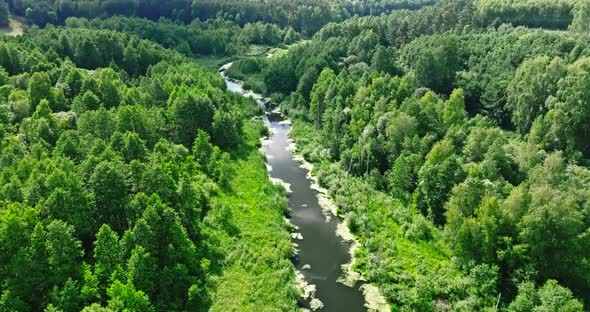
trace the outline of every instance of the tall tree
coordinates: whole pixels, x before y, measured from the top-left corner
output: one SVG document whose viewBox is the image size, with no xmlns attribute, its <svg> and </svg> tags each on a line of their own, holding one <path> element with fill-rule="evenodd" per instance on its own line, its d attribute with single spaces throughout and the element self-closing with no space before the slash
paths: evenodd
<svg viewBox="0 0 590 312">
<path fill-rule="evenodd" d="M 97 224 L 108 224 L 115 232 L 122 233 L 127 227 L 127 209 L 129 200 L 127 180 L 124 174 L 125 168 L 120 164 L 107 161 L 103 161 L 97 165 L 89 181 L 90 187 L 95 197 L 96 205 L 98 215 Z"/>
<path fill-rule="evenodd" d="M 309 112 L 310 116 L 309 117 L 315 124 L 316 128 L 320 129 L 322 125 L 322 121 L 323 115 L 327 105 L 326 100 L 326 96 L 327 90 L 334 81 L 336 77 L 334 73 L 331 69 L 327 68 L 322 71 L 316 83 L 313 87 L 311 95 L 310 107 Z"/>
<path fill-rule="evenodd" d="M 75 231 L 72 226 L 60 220 L 54 220 L 47 227 L 47 239 L 46 246 L 49 258 L 48 260 L 54 279 L 54 284 L 61 285 L 69 278 L 78 279 L 81 272 L 80 261 L 83 254 L 81 247 L 81 242 L 74 237 Z"/>
<path fill-rule="evenodd" d="M 51 81 L 49 75 L 46 73 L 38 72 L 33 74 L 29 82 L 28 91 L 31 104 L 35 107 L 44 99 L 48 101 L 51 100 Z"/>
<path fill-rule="evenodd" d="M 214 109 L 212 101 L 205 94 L 198 94 L 190 90 L 184 89 L 178 89 L 176 95 L 172 95 L 168 107 L 168 111 L 172 124 L 172 130 L 176 142 L 183 144 L 189 148 L 193 142 L 199 129 L 207 132 L 211 132 L 211 126 L 214 114 Z"/>
<path fill-rule="evenodd" d="M 103 295 L 106 287 L 111 281 L 111 276 L 118 266 L 123 264 L 122 259 L 123 255 L 118 235 L 107 224 L 103 224 L 97 234 L 94 244 L 94 258 L 96 262 L 95 267 L 96 275 L 100 284 L 102 285 Z"/>
<path fill-rule="evenodd" d="M 521 133 L 527 133 L 534 120 L 540 115 L 547 112 L 547 107 L 546 102 L 549 96 L 555 96 L 558 88 L 558 81 L 566 75 L 567 69 L 559 57 L 552 60 L 545 56 L 527 60 L 518 68 L 514 78 L 507 89 L 507 108 L 512 111 L 512 122 Z"/>
<path fill-rule="evenodd" d="M 454 90 L 449 99 L 445 104 L 443 112 L 443 121 L 447 127 L 454 125 L 460 125 L 464 123 L 466 118 L 465 103 L 464 91 L 461 89 Z"/>
</svg>

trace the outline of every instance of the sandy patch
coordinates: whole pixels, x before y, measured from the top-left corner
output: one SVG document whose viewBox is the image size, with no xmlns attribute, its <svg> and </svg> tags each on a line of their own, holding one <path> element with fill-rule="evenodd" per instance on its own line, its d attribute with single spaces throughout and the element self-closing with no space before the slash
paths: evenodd
<svg viewBox="0 0 590 312">
<path fill-rule="evenodd" d="M 280 185 L 284 187 L 287 193 L 292 193 L 291 186 L 290 184 L 286 182 L 281 179 L 270 177 L 269 178 L 273 184 Z"/>
<path fill-rule="evenodd" d="M 391 308 L 383 296 L 380 291 L 376 286 L 370 284 L 366 284 L 361 287 L 361 291 L 362 290 L 366 301 L 365 308 L 366 306 L 369 312 L 391 312 Z"/>
<path fill-rule="evenodd" d="M 312 311 L 315 311 L 319 309 L 323 308 L 324 305 L 319 299 L 315 298 L 313 299 L 312 299 L 310 303 L 310 308 L 311 306 Z"/>
<path fill-rule="evenodd" d="M 303 238 L 302 234 L 297 232 L 293 232 L 292 234 L 291 232 L 291 238 L 295 240 L 303 240 Z"/>
</svg>

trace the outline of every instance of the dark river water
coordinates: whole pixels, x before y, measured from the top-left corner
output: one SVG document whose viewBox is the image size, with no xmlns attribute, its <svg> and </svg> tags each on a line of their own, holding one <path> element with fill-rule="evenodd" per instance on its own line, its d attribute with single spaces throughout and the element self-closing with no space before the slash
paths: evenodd
<svg viewBox="0 0 590 312">
<path fill-rule="evenodd" d="M 271 178 L 279 179 L 290 185 L 289 207 L 291 208 L 289 219 L 296 228 L 295 233 L 301 233 L 302 239 L 298 234 L 294 234 L 293 242 L 297 244 L 298 254 L 293 260 L 295 266 L 303 275 L 306 282 L 316 286 L 315 297 L 323 303 L 323 307 L 316 311 L 332 311 L 336 312 L 359 311 L 366 311 L 364 298 L 358 287 L 351 288 L 336 281 L 342 274 L 342 265 L 351 261 L 349 253 L 350 245 L 337 235 L 338 218 L 334 217 L 327 219 L 318 202 L 317 191 L 311 188 L 312 182 L 308 177 L 308 171 L 300 167 L 300 161 L 296 160 L 290 147 L 291 143 L 289 138 L 290 124 L 285 122 L 279 114 L 269 112 L 265 119 L 271 134 L 262 149 L 266 156 Z M 230 80 L 226 79 L 226 83 L 230 91 L 248 96 L 252 95 L 258 98 L 259 104 L 263 103 L 258 96 L 250 92 L 245 92 L 239 84 Z M 303 307 L 310 308 L 310 299 L 301 298 L 298 303 Z"/>
</svg>

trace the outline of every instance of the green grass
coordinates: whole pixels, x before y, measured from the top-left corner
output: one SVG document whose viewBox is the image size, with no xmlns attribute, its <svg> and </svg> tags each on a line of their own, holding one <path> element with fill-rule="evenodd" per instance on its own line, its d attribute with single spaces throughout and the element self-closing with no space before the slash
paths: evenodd
<svg viewBox="0 0 590 312">
<path fill-rule="evenodd" d="M 272 46 L 251 44 L 248 50 L 243 56 L 248 57 L 253 57 L 258 56 L 265 57 L 274 47 Z"/>
<path fill-rule="evenodd" d="M 226 256 L 222 275 L 212 282 L 214 289 L 211 311 L 293 311 L 297 309 L 296 301 L 299 296 L 295 288 L 295 280 L 294 268 L 289 258 L 293 255 L 288 225 L 283 218 L 287 208 L 286 194 L 282 188 L 274 185 L 269 181 L 264 160 L 259 151 L 260 121 L 251 121 L 245 126 L 247 141 L 233 163 L 235 172 L 230 183 L 230 190 L 220 191 L 209 217 L 209 224 L 219 247 Z M 217 224 L 226 224 L 222 229 Z"/>
<path fill-rule="evenodd" d="M 303 44 L 308 42 L 311 40 L 301 40 L 297 42 L 287 46 L 281 47 L 276 47 L 269 50 L 266 55 L 271 54 L 272 54 L 272 58 L 280 57 L 284 55 L 288 52 L 288 50 L 295 46 Z"/>
<path fill-rule="evenodd" d="M 231 61 L 232 61 L 232 57 L 222 56 L 208 55 L 206 56 L 199 56 L 195 58 L 196 62 L 200 65 L 206 68 L 213 70 L 217 70 L 223 65 Z"/>
</svg>

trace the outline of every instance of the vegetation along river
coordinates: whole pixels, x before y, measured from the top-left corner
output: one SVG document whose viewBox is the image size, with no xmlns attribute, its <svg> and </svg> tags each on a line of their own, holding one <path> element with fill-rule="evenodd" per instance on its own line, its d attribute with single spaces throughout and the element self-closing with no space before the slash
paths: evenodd
<svg viewBox="0 0 590 312">
<path fill-rule="evenodd" d="M 290 123 L 277 113 L 268 111 L 265 119 L 270 131 L 268 140 L 264 141 L 262 150 L 266 157 L 270 178 L 276 181 L 282 181 L 290 193 L 289 200 L 289 206 L 291 210 L 289 218 L 295 228 L 292 238 L 298 252 L 294 260 L 294 264 L 307 285 L 307 293 L 300 300 L 300 305 L 313 310 L 324 311 L 366 311 L 364 297 L 357 284 L 350 287 L 338 281 L 344 273 L 342 266 L 350 262 L 351 258 L 349 251 L 351 246 L 337 234 L 339 219 L 328 213 L 321 207 L 318 198 L 318 191 L 315 187 L 307 169 L 301 166 L 302 161 L 294 155 L 294 145 L 289 137 Z M 266 101 L 259 95 L 243 89 L 240 83 L 224 77 L 229 90 L 247 96 L 253 96 L 262 106 Z M 231 64 L 227 64 L 221 68 L 222 73 Z"/>
</svg>

